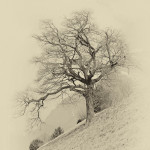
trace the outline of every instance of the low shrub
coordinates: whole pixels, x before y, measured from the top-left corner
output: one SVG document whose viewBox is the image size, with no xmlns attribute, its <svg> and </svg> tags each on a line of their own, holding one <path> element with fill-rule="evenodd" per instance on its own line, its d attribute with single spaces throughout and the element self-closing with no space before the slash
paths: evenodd
<svg viewBox="0 0 150 150">
<path fill-rule="evenodd" d="M 60 135 L 64 133 L 64 131 L 61 127 L 57 127 L 59 128 L 56 128 L 54 132 L 51 136 L 50 139 L 52 140 L 59 136 Z"/>
<path fill-rule="evenodd" d="M 36 150 L 45 143 L 41 140 L 37 139 L 36 139 L 32 141 L 29 147 L 29 150 Z"/>
</svg>

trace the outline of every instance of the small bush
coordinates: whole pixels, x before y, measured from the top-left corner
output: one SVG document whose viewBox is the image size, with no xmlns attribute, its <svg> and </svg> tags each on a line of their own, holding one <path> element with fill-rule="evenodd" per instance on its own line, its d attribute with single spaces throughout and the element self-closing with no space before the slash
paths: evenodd
<svg viewBox="0 0 150 150">
<path fill-rule="evenodd" d="M 111 91 L 110 88 L 103 85 L 99 85 L 98 87 L 97 85 L 96 91 L 94 93 L 93 102 L 94 108 L 94 112 L 97 113 L 101 111 L 106 108 L 110 107 L 111 103 L 111 99 L 110 95 Z"/>
<path fill-rule="evenodd" d="M 36 139 L 32 141 L 29 147 L 29 150 L 36 150 L 41 146 L 45 143 L 44 142 L 38 139 Z"/>
<path fill-rule="evenodd" d="M 52 134 L 50 139 L 52 139 L 50 140 L 54 139 L 65 132 L 64 131 L 61 127 L 57 127 L 59 128 L 56 128 L 53 134 Z"/>
</svg>

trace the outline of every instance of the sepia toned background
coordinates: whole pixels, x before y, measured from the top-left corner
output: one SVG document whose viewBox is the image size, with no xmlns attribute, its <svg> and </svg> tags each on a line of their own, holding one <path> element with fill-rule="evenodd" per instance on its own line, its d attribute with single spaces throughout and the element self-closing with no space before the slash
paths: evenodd
<svg viewBox="0 0 150 150">
<path fill-rule="evenodd" d="M 143 94 L 149 99 L 148 91 L 150 91 L 150 8 L 149 10 L 150 2 L 147 0 L 12 0 L 1 0 L 0 3 L 0 94 L 0 113 L 1 117 L 0 122 L 0 149 L 5 150 L 27 150 L 30 142 L 30 135 L 26 131 L 26 124 L 25 117 L 16 119 L 15 120 L 13 115 L 15 99 L 17 92 L 25 90 L 33 81 L 35 79 L 37 67 L 31 63 L 32 57 L 38 55 L 40 52 L 40 47 L 36 41 L 32 38 L 32 34 L 39 33 L 40 21 L 46 19 L 52 19 L 56 24 L 60 24 L 65 16 L 69 16 L 73 11 L 84 10 L 88 10 L 92 12 L 93 18 L 100 28 L 110 27 L 119 29 L 123 33 L 124 37 L 128 44 L 132 56 L 138 67 L 134 74 L 134 77 L 137 81 L 138 86 L 143 87 Z M 56 101 L 51 106 L 49 112 L 55 108 L 58 102 Z"/>
</svg>

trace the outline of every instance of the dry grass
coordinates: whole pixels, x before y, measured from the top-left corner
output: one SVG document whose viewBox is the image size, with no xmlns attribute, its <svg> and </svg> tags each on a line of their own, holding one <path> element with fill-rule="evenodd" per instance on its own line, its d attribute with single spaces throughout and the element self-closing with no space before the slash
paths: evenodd
<svg viewBox="0 0 150 150">
<path fill-rule="evenodd" d="M 117 103 L 113 106 L 97 114 L 93 120 L 93 122 L 90 126 L 86 127 L 83 121 L 79 124 L 73 129 L 72 130 L 65 133 L 56 139 L 46 144 L 37 150 L 52 150 L 50 149 L 57 150 L 134 150 L 132 149 L 138 150 L 139 148 L 137 143 L 139 143 L 139 128 L 138 123 L 143 122 L 143 118 L 140 107 L 141 107 L 141 102 L 137 101 L 137 97 L 133 94 L 132 97 L 130 97 Z"/>
</svg>

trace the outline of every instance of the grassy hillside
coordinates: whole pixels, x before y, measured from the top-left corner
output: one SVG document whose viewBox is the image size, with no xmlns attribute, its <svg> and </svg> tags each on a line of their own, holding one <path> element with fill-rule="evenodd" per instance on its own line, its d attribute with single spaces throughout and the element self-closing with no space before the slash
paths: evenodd
<svg viewBox="0 0 150 150">
<path fill-rule="evenodd" d="M 150 145 L 149 144 L 145 145 L 147 141 L 143 141 L 144 134 L 145 128 L 144 123 L 148 122 L 148 118 L 147 109 L 148 111 L 147 103 L 142 103 L 145 102 L 149 102 L 144 99 L 145 98 L 136 94 L 136 97 L 134 94 L 128 98 L 121 101 L 109 108 L 104 110 L 96 115 L 94 119 L 92 124 L 88 127 L 87 127 L 82 123 L 70 131 L 67 132 L 62 135 L 54 140 L 47 143 L 37 150 L 52 150 L 50 149 L 57 150 L 100 150 L 139 150 L 146 150 L 150 149 Z M 146 137 L 145 140 L 147 139 Z M 142 101 L 141 100 L 142 97 Z"/>
</svg>

